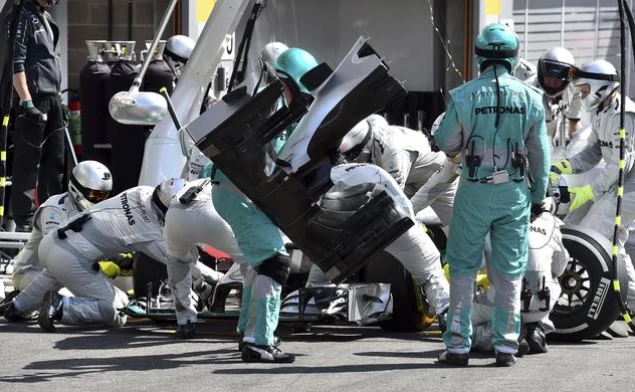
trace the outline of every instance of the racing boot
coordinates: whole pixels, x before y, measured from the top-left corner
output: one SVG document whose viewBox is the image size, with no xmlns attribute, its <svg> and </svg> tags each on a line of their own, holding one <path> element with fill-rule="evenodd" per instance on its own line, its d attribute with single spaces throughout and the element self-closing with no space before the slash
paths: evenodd
<svg viewBox="0 0 635 392">
<path fill-rule="evenodd" d="M 202 282 L 200 286 L 194 288 L 194 290 L 197 295 L 199 299 L 197 302 L 197 311 L 202 311 L 206 307 L 210 310 L 212 303 L 215 287 L 216 286 L 206 282 Z"/>
<path fill-rule="evenodd" d="M 437 318 L 438 326 L 442 334 L 445 333 L 445 332 L 447 328 L 447 310 L 436 316 L 438 317 Z"/>
<path fill-rule="evenodd" d="M 629 309 L 628 311 L 630 318 L 631 316 L 631 320 L 628 324 L 629 331 L 629 335 L 635 336 L 635 311 Z"/>
<path fill-rule="evenodd" d="M 526 338 L 527 332 L 527 328 L 526 324 L 522 322 L 522 317 L 521 320 L 521 331 L 518 338 L 518 345 L 519 343 L 517 355 L 519 357 L 523 357 L 523 356 L 528 354 L 530 350 L 530 348 Z"/>
<path fill-rule="evenodd" d="M 244 335 L 245 334 L 239 333 L 239 337 L 238 350 L 240 352 L 242 352 L 244 347 L 247 343 L 243 341 Z M 273 341 L 273 345 L 276 347 L 279 347 L 282 342 L 280 338 L 279 337 L 274 335 Z"/>
<path fill-rule="evenodd" d="M 518 354 L 517 352 L 518 357 L 522 357 L 530 352 L 530 347 L 528 343 L 527 339 L 521 336 L 522 340 L 519 341 Z"/>
<path fill-rule="evenodd" d="M 4 313 L 3 315 L 4 317 L 8 322 L 13 323 L 19 322 L 24 320 L 24 317 L 22 313 L 18 311 L 14 304 L 13 303 L 9 303 L 7 307 L 4 309 Z"/>
<path fill-rule="evenodd" d="M 176 336 L 181 339 L 191 339 L 195 338 L 196 335 L 196 331 L 195 324 L 190 321 L 192 320 L 187 320 L 186 324 L 184 325 L 180 325 L 178 326 L 178 330 L 176 332 Z"/>
<path fill-rule="evenodd" d="M 544 333 L 544 329 L 540 323 L 537 322 L 535 323 L 526 324 L 527 331 L 525 335 L 527 342 L 531 352 L 536 354 L 541 353 L 548 353 L 548 348 L 546 342 L 546 336 Z"/>
<path fill-rule="evenodd" d="M 499 367 L 510 367 L 516 364 L 516 357 L 512 354 L 500 352 L 496 352 L 496 366 Z"/>
<path fill-rule="evenodd" d="M 438 363 L 446 365 L 455 366 L 468 366 L 469 358 L 469 354 L 461 354 L 451 353 L 447 351 L 443 351 L 438 357 Z"/>
<path fill-rule="evenodd" d="M 253 362 L 276 363 L 291 363 L 295 361 L 295 355 L 284 352 L 275 346 L 262 346 L 249 343 L 245 343 L 243 348 L 241 357 L 244 362 Z"/>
<path fill-rule="evenodd" d="M 49 291 L 45 296 L 40 308 L 37 321 L 39 326 L 46 332 L 55 332 L 56 329 L 54 323 L 62 318 L 63 314 L 63 297 L 55 291 Z"/>
<path fill-rule="evenodd" d="M 17 233 L 31 233 L 33 228 L 32 229 L 32 225 L 28 224 L 23 224 L 25 225 L 20 225 L 16 226 L 15 231 Z"/>
<path fill-rule="evenodd" d="M 0 302 L 0 315 L 3 315 L 6 309 L 11 305 L 13 300 L 19 293 L 19 291 L 15 290 L 6 295 L 6 297 L 1 301 Z"/>
</svg>

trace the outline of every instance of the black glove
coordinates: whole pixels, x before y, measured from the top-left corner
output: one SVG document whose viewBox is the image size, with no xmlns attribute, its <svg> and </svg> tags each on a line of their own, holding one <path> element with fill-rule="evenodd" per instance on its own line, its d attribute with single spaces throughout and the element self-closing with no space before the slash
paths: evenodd
<svg viewBox="0 0 635 392">
<path fill-rule="evenodd" d="M 120 253 L 115 257 L 113 261 L 123 270 L 131 270 L 133 269 L 134 259 L 134 254 L 129 252 L 125 253 Z"/>
<path fill-rule="evenodd" d="M 545 210 L 542 203 L 536 204 L 538 203 L 535 203 L 531 205 L 531 213 L 534 214 L 539 215 L 546 211 Z"/>
<path fill-rule="evenodd" d="M 21 103 L 21 114 L 25 119 L 35 123 L 39 123 L 43 122 L 44 118 L 43 114 L 39 109 L 34 106 L 32 101 L 28 100 Z"/>
</svg>

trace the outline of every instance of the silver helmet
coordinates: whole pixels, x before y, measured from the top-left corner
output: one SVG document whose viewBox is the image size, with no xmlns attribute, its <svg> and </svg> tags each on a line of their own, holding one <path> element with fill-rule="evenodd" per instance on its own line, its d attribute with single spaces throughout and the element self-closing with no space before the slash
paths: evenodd
<svg viewBox="0 0 635 392">
<path fill-rule="evenodd" d="M 432 136 L 434 136 L 438 129 L 445 116 L 445 112 L 443 112 L 436 118 L 431 127 L 430 132 Z"/>
<path fill-rule="evenodd" d="M 156 186 L 152 196 L 152 205 L 160 219 L 164 221 L 169 205 L 179 191 L 186 187 L 187 183 L 184 179 L 178 178 L 171 178 Z"/>
<path fill-rule="evenodd" d="M 109 197 L 113 185 L 111 173 L 107 167 L 99 162 L 89 160 L 78 163 L 73 169 L 69 177 L 68 191 L 76 208 L 80 211 L 82 211 L 90 207 L 94 204 L 105 200 Z"/>
<path fill-rule="evenodd" d="M 182 69 L 189 59 L 193 50 L 196 42 L 188 36 L 180 35 L 175 35 L 168 39 L 164 50 L 164 54 L 167 62 L 178 77 L 180 74 Z"/>
<path fill-rule="evenodd" d="M 366 147 L 370 144 L 372 135 L 372 128 L 368 118 L 366 118 L 359 122 L 343 137 L 339 147 L 339 152 L 343 155 L 347 162 L 354 163 L 362 163 L 370 157 L 370 150 Z"/>
<path fill-rule="evenodd" d="M 537 72 L 539 84 L 548 96 L 553 98 L 559 96 L 568 87 L 575 64 L 575 60 L 570 51 L 562 47 L 554 47 L 546 51 L 540 58 L 538 62 L 538 68 Z M 556 85 L 552 84 L 557 78 Z M 551 80 L 544 80 L 547 76 Z"/>
<path fill-rule="evenodd" d="M 579 88 L 587 83 L 590 89 L 588 94 L 582 99 L 582 103 L 588 111 L 593 111 L 620 86 L 619 76 L 615 67 L 610 63 L 604 60 L 597 60 L 584 64 L 581 68 L 575 71 L 574 85 Z"/>
<path fill-rule="evenodd" d="M 259 58 L 259 63 L 262 68 L 265 69 L 265 64 L 269 64 L 273 66 L 279 56 L 284 52 L 289 49 L 288 46 L 283 43 L 279 42 L 271 42 L 264 46 L 261 52 L 261 56 Z"/>
<path fill-rule="evenodd" d="M 260 87 L 261 82 L 264 82 L 264 86 L 268 84 L 275 78 L 272 74 L 273 65 L 282 53 L 289 49 L 288 46 L 280 42 L 271 42 L 264 46 L 258 59 L 258 64 L 260 68 L 260 76 L 256 88 Z"/>
</svg>

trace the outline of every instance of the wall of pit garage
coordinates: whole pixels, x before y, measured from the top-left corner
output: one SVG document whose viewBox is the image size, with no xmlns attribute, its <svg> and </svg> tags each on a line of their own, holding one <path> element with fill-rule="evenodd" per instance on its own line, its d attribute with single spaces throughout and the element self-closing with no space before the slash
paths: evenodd
<svg viewBox="0 0 635 392">
<path fill-rule="evenodd" d="M 299 46 L 311 52 L 320 62 L 324 61 L 334 68 L 360 36 L 371 37 L 370 44 L 389 61 L 392 75 L 402 81 L 411 94 L 404 100 L 393 105 L 388 111 L 389 121 L 418 129 L 422 126 L 429 127 L 436 117 L 444 108 L 442 93 L 446 88 L 446 79 L 455 86 L 461 81 L 446 69 L 446 55 L 438 35 L 432 24 L 430 3 L 441 35 L 447 40 L 448 32 L 452 35 L 450 49 L 459 67 L 463 68 L 464 2 L 457 0 L 444 1 L 398 0 L 388 2 L 381 0 L 354 1 L 350 0 L 310 1 L 278 0 L 269 0 L 257 22 L 250 50 L 250 59 L 255 59 L 264 45 L 272 41 L 282 41 L 291 47 Z M 244 21 L 237 31 L 237 42 L 239 42 L 244 26 Z M 256 74 L 256 64 L 252 62 L 249 68 Z M 445 18 L 451 13 L 452 17 L 449 26 Z M 459 19 L 460 23 L 453 21 Z"/>
<path fill-rule="evenodd" d="M 68 87 L 77 90 L 79 86 L 79 73 L 85 64 L 88 53 L 85 43 L 86 40 L 128 40 L 137 41 L 137 47 L 135 51 L 139 53 L 139 46 L 143 45 L 145 40 L 151 40 L 169 2 L 168 0 L 63 0 L 67 3 L 68 65 Z M 169 37 L 172 33 L 172 29 L 169 25 L 164 36 Z"/>
</svg>

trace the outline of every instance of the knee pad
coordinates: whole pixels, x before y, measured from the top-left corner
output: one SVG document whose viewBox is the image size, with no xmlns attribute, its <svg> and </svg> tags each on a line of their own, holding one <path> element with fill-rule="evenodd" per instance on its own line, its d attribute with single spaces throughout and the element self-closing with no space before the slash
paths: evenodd
<svg viewBox="0 0 635 392">
<path fill-rule="evenodd" d="M 258 274 L 268 276 L 281 285 L 284 285 L 289 277 L 291 261 L 289 257 L 281 254 L 277 254 L 272 257 L 266 260 L 258 266 L 257 270 Z"/>
</svg>

